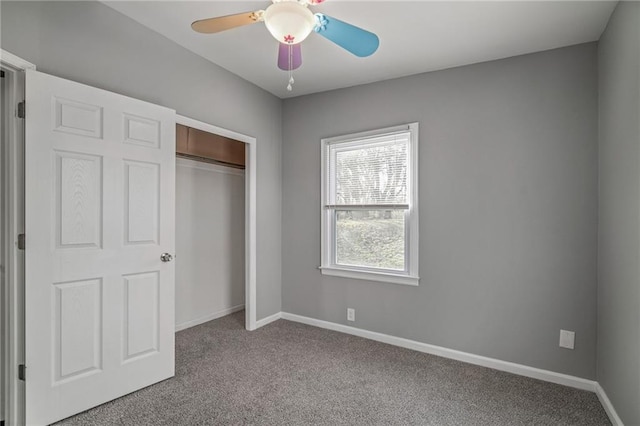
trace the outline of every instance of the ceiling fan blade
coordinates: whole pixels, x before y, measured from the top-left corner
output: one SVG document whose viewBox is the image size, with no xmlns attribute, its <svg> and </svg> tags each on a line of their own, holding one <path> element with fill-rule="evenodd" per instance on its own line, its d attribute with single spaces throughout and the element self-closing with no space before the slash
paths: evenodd
<svg viewBox="0 0 640 426">
<path fill-rule="evenodd" d="M 278 62 L 278 67 L 283 70 L 287 71 L 292 70 L 299 68 L 302 64 L 302 60 L 301 43 L 292 45 L 280 43 L 279 47 Z"/>
<path fill-rule="evenodd" d="M 315 29 L 317 33 L 357 56 L 364 57 L 372 55 L 379 48 L 379 38 L 375 34 L 355 26 L 323 14 L 316 13 L 317 25 Z"/>
<path fill-rule="evenodd" d="M 216 33 L 238 27 L 255 23 L 262 20 L 262 10 L 258 11 L 248 12 L 199 20 L 192 23 L 192 29 L 197 32 L 210 34 L 211 33 Z"/>
</svg>

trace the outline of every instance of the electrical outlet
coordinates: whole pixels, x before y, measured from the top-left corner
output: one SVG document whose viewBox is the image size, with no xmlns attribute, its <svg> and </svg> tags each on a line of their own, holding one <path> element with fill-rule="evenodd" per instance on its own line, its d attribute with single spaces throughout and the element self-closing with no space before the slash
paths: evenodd
<svg viewBox="0 0 640 426">
<path fill-rule="evenodd" d="M 574 349 L 575 337 L 575 332 L 571 331 L 564 330 L 560 330 L 560 337 L 559 346 L 565 348 L 570 349 Z"/>
<path fill-rule="evenodd" d="M 355 309 L 351 308 L 348 308 L 347 311 L 347 320 L 350 321 L 355 321 Z"/>
</svg>

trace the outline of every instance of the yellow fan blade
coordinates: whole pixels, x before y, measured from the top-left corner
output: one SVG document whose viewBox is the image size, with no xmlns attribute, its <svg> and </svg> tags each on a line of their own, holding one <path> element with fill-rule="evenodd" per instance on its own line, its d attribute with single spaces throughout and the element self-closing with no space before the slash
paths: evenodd
<svg viewBox="0 0 640 426">
<path fill-rule="evenodd" d="M 261 9 L 260 11 L 248 12 L 200 20 L 193 22 L 191 26 L 194 31 L 201 33 L 216 33 L 238 27 L 255 23 L 262 20 L 263 11 Z"/>
</svg>

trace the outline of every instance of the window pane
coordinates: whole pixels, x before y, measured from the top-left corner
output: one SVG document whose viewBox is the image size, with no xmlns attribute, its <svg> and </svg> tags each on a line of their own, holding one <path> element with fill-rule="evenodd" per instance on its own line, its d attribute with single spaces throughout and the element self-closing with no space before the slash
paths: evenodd
<svg viewBox="0 0 640 426">
<path fill-rule="evenodd" d="M 334 147 L 334 183 L 335 204 L 344 205 L 369 204 L 404 204 L 408 202 L 407 191 L 408 135 L 399 135 L 394 140 L 383 143 L 342 147 Z"/>
<path fill-rule="evenodd" d="M 405 210 L 350 210 L 350 211 L 335 211 L 336 223 L 335 229 L 336 235 L 336 264 L 340 265 L 399 270 L 405 270 Z"/>
</svg>

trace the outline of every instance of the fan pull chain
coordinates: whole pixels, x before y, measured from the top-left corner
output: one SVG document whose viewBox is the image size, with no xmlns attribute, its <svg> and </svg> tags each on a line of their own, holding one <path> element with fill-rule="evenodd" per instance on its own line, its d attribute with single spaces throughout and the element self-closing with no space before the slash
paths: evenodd
<svg viewBox="0 0 640 426">
<path fill-rule="evenodd" d="M 293 77 L 293 57 L 292 46 L 290 43 L 288 46 L 288 61 L 289 79 L 287 87 L 287 91 L 292 91 L 293 87 L 292 85 L 293 85 L 295 81 Z"/>
</svg>

